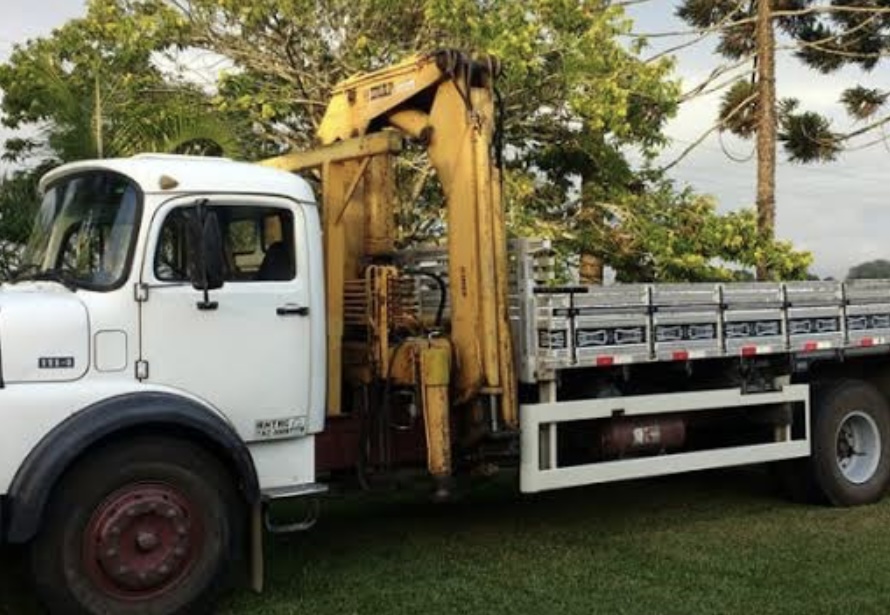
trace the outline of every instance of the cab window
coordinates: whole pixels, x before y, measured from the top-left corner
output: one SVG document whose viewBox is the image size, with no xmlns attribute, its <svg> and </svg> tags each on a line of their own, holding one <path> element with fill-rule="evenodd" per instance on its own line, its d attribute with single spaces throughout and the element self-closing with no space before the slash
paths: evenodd
<svg viewBox="0 0 890 615">
<path fill-rule="evenodd" d="M 223 256 L 226 282 L 288 281 L 294 279 L 296 271 L 293 212 L 282 208 L 251 206 L 209 206 L 216 213 L 223 239 Z M 155 277 L 162 282 L 188 282 L 190 269 L 189 220 L 195 213 L 195 207 L 187 206 L 175 209 L 168 213 L 161 228 L 154 260 Z"/>
</svg>

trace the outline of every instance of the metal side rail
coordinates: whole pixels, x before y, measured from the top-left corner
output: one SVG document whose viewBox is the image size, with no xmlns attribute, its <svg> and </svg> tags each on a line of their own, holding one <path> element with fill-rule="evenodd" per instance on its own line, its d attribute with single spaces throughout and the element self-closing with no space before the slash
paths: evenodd
<svg viewBox="0 0 890 615">
<path fill-rule="evenodd" d="M 700 283 L 618 284 L 602 286 L 553 286 L 547 280 L 546 242 L 541 246 L 520 240 L 514 243 L 515 267 L 514 325 L 518 342 L 519 378 L 530 385 L 543 380 L 555 380 L 557 372 L 570 369 L 609 368 L 622 365 L 721 359 L 748 360 L 755 357 L 785 355 L 805 361 L 890 352 L 890 280 Z"/>
<path fill-rule="evenodd" d="M 262 499 L 267 502 L 277 500 L 296 498 L 325 494 L 328 490 L 328 486 L 320 483 L 308 483 L 297 485 L 269 488 L 262 490 Z"/>
<path fill-rule="evenodd" d="M 810 428 L 809 385 L 790 385 L 777 392 L 744 394 L 738 389 L 729 389 L 532 404 L 520 407 L 521 439 L 520 489 L 527 493 L 637 478 L 665 475 L 712 468 L 734 466 L 804 457 L 810 454 Z M 790 428 L 783 430 L 782 440 L 773 442 L 599 462 L 560 467 L 557 436 L 560 423 L 623 416 L 627 417 L 736 408 L 785 403 L 803 404 L 804 437 L 792 440 Z"/>
</svg>

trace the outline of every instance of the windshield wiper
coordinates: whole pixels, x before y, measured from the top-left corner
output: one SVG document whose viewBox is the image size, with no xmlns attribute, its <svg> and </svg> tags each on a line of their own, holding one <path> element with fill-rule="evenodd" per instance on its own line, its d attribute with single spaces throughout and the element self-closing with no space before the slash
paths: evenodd
<svg viewBox="0 0 890 615">
<path fill-rule="evenodd" d="M 63 285 L 71 291 L 75 291 L 78 287 L 76 275 L 69 270 L 62 268 L 43 269 L 38 265 L 30 264 L 17 271 L 12 277 L 12 282 L 15 283 L 25 281 L 51 281 L 59 283 Z"/>
</svg>

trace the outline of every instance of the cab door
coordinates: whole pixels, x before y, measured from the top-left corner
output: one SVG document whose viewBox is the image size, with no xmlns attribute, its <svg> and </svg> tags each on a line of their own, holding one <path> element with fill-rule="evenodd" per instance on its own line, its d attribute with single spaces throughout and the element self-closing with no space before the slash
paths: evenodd
<svg viewBox="0 0 890 615">
<path fill-rule="evenodd" d="M 141 376 L 149 383 L 169 386 L 205 400 L 225 414 L 246 441 L 299 436 L 306 433 L 310 399 L 310 342 L 311 338 L 310 287 L 305 216 L 300 204 L 282 198 L 241 196 L 229 198 L 210 197 L 175 200 L 160 208 L 152 221 L 142 276 L 146 298 L 141 304 Z M 219 220 L 225 266 L 223 287 L 210 291 L 209 304 L 203 303 L 203 292 L 195 289 L 190 282 L 193 233 L 189 233 L 189 220 L 200 200 Z"/>
</svg>

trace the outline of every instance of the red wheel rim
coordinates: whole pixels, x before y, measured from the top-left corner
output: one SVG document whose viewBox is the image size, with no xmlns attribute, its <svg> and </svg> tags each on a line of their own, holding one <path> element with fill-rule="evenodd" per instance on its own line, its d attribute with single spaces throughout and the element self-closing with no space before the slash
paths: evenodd
<svg viewBox="0 0 890 615">
<path fill-rule="evenodd" d="M 90 579 L 104 593 L 119 599 L 131 601 L 149 600 L 167 592 L 177 585 L 193 568 L 203 545 L 203 529 L 196 505 L 175 488 L 164 483 L 140 483 L 125 486 L 108 496 L 95 511 L 88 522 L 83 539 L 83 560 Z"/>
</svg>

